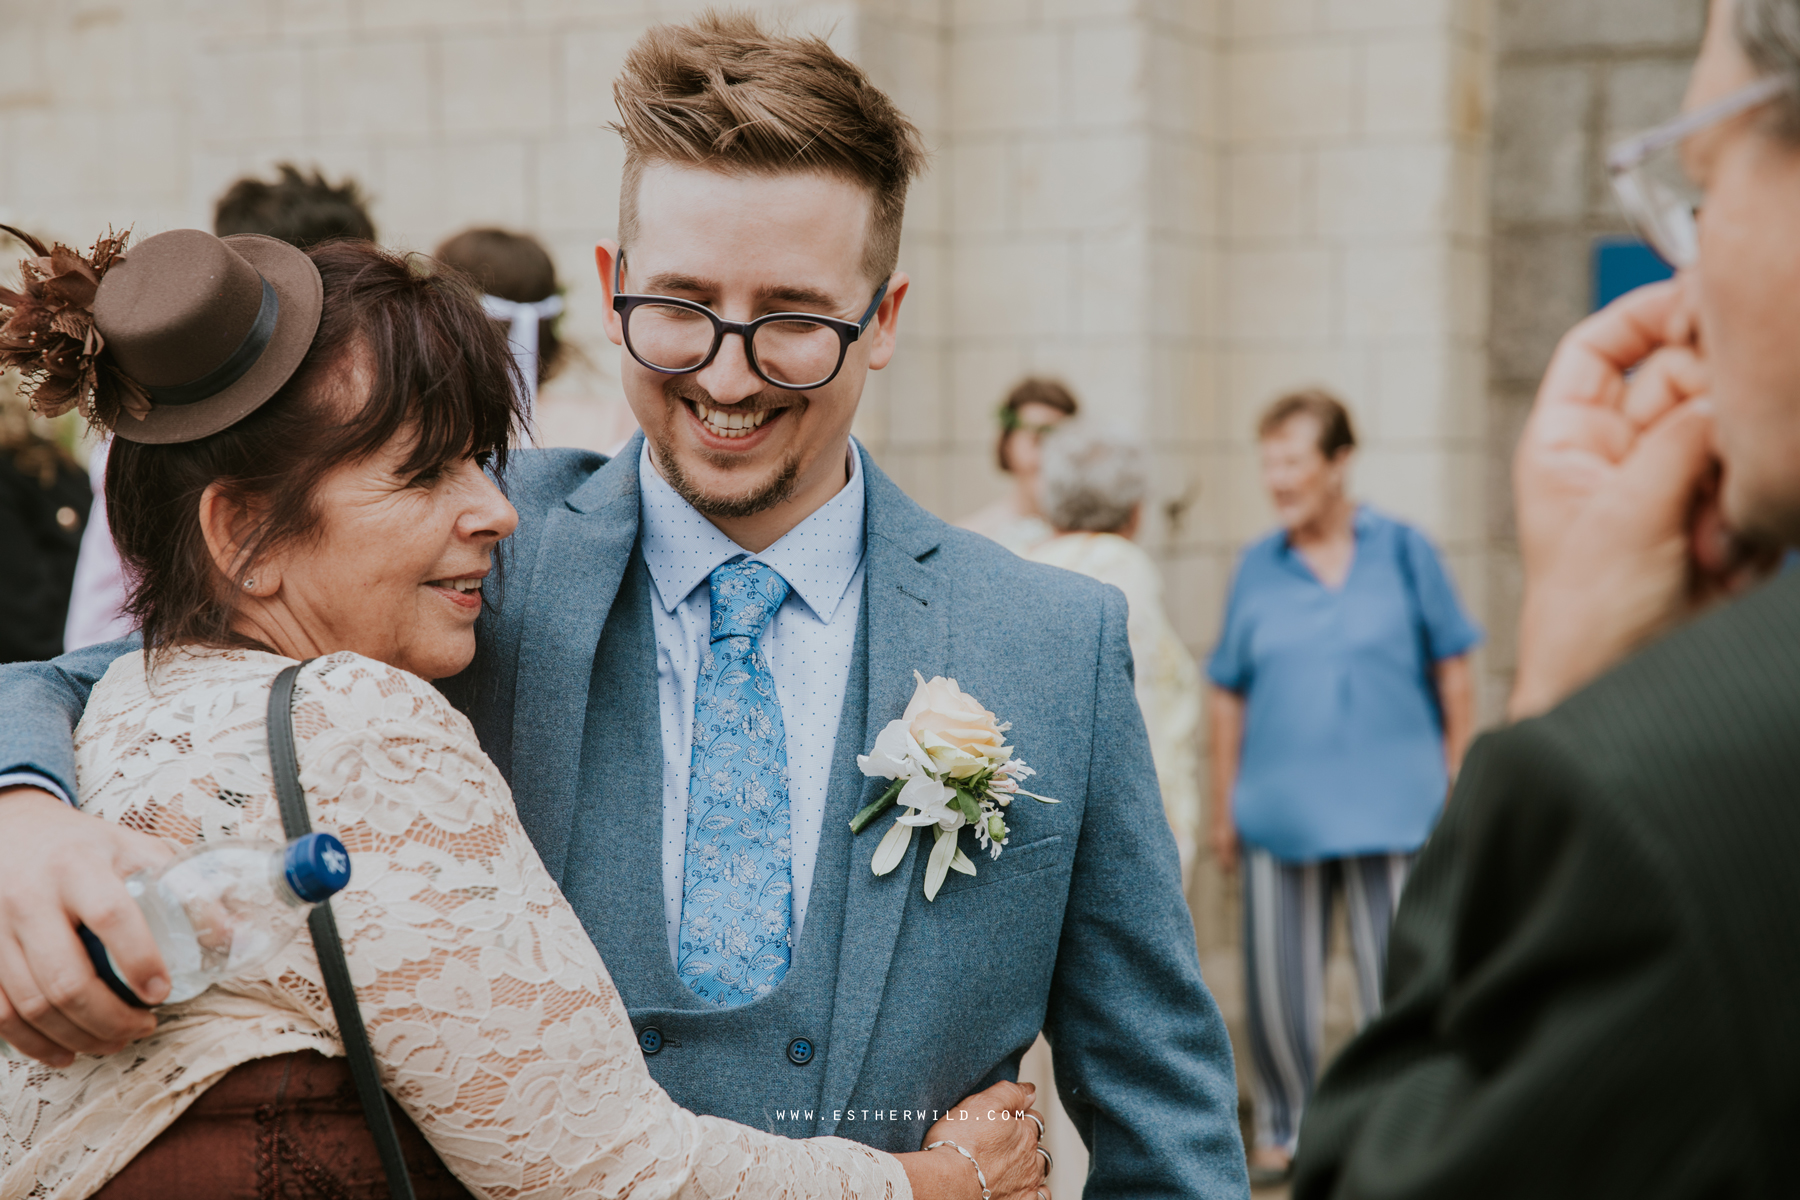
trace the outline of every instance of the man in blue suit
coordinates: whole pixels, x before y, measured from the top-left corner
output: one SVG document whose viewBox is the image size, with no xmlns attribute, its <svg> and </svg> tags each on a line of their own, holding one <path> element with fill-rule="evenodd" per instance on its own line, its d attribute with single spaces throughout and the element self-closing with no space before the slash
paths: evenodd
<svg viewBox="0 0 1800 1200">
<path fill-rule="evenodd" d="M 866 375 L 891 360 L 908 276 L 895 270 L 906 185 L 924 162 L 916 130 L 861 73 L 818 40 L 768 36 L 747 17 L 709 17 L 645 35 L 616 86 L 627 153 L 618 241 L 597 247 L 627 394 L 645 433 L 612 460 L 573 450 L 519 454 L 507 482 L 521 519 L 473 667 L 445 685 L 511 782 L 524 824 L 608 963 L 655 1077 L 685 1106 L 796 1136 L 839 1134 L 890 1150 L 916 1150 L 935 1112 L 1015 1069 L 1040 1028 L 1050 1039 L 1063 1100 L 1092 1151 L 1089 1196 L 1240 1196 L 1247 1193 L 1229 1043 L 1205 986 L 1131 678 L 1124 597 L 1114 589 L 1026 562 L 928 515 L 884 477 L 849 434 Z M 0 674 L 0 909 L 0 1036 L 41 1057 L 115 1049 L 144 1024 L 83 974 L 69 928 L 83 919 L 109 943 L 126 979 L 150 1000 L 167 993 L 159 962 L 112 877 L 152 851 L 52 797 L 74 793 L 69 728 L 118 645 Z M 993 860 L 961 834 L 978 867 L 925 896 L 927 838 L 882 877 L 870 865 L 882 828 L 858 838 L 849 821 L 885 787 L 855 763 L 913 696 L 915 675 L 952 677 L 1002 719 L 1052 805 L 1015 802 L 1005 852 Z"/>
</svg>

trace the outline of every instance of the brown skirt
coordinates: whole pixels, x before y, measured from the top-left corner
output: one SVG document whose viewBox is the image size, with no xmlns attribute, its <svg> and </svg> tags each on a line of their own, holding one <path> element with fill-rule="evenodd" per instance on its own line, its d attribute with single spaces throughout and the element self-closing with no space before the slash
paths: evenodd
<svg viewBox="0 0 1800 1200">
<path fill-rule="evenodd" d="M 245 1063 L 227 1073 L 96 1194 L 96 1200 L 385 1200 L 390 1195 L 375 1144 L 360 1107 L 346 1060 L 304 1051 Z M 472 1194 L 451 1174 L 423 1136 L 390 1098 L 390 1107 L 419 1200 L 473 1200 Z"/>
</svg>

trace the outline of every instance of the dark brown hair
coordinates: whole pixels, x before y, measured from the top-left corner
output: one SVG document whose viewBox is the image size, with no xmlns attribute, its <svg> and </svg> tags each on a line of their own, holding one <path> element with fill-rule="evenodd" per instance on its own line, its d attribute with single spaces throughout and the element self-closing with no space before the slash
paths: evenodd
<svg viewBox="0 0 1800 1200">
<path fill-rule="evenodd" d="M 1079 404 L 1073 393 L 1060 381 L 1042 377 L 1027 377 L 1016 384 L 1003 401 L 998 412 L 1001 428 L 996 446 L 996 459 L 1000 470 L 1011 473 L 1011 466 L 1006 452 L 1011 435 L 1019 428 L 1018 412 L 1025 406 L 1031 404 L 1044 405 L 1071 417 L 1079 413 Z"/>
<path fill-rule="evenodd" d="M 191 442 L 153 446 L 114 439 L 104 485 L 110 526 L 131 583 L 127 610 L 142 629 L 146 647 L 244 644 L 230 626 L 242 582 L 268 553 L 316 535 L 324 517 L 313 502 L 317 484 L 333 468 L 365 458 L 404 434 L 417 433 L 403 473 L 422 474 L 471 455 L 492 457 L 495 474 L 503 470 L 510 433 L 519 420 L 513 383 L 517 369 L 502 332 L 484 313 L 473 286 L 459 273 L 427 271 L 366 241 L 334 241 L 308 251 L 323 278 L 322 322 L 304 361 L 280 391 L 248 417 L 222 432 Z M 199 519 L 201 494 L 213 483 L 260 516 L 231 579 L 220 572 L 208 548 Z"/>
<path fill-rule="evenodd" d="M 1265 440 L 1273 436 L 1292 419 L 1303 416 L 1315 419 L 1319 426 L 1318 448 L 1323 456 L 1329 460 L 1356 446 L 1357 441 L 1347 407 L 1334 395 L 1325 389 L 1316 387 L 1303 389 L 1284 395 L 1272 403 L 1261 416 L 1257 428 L 1258 440 Z"/>
<path fill-rule="evenodd" d="M 638 183 L 647 164 L 666 162 L 731 173 L 776 174 L 818 171 L 868 188 L 875 201 L 862 267 L 872 281 L 884 280 L 896 267 L 907 189 L 928 158 L 918 130 L 860 68 L 834 52 L 822 38 L 770 34 L 750 13 L 708 11 L 689 23 L 652 26 L 632 47 L 613 89 L 620 120 L 612 126 L 623 137 L 626 153 L 620 201 L 620 241 L 628 249 L 636 234 Z"/>
<path fill-rule="evenodd" d="M 288 162 L 277 166 L 277 178 L 273 183 L 248 176 L 233 183 L 215 205 L 214 231 L 217 236 L 251 233 L 274 237 L 303 249 L 333 238 L 375 239 L 375 229 L 357 184 L 349 179 L 338 185 L 329 184 L 316 168 L 309 177 Z"/>
<path fill-rule="evenodd" d="M 547 299 L 559 290 L 553 260 L 536 238 L 495 228 L 476 228 L 456 235 L 442 243 L 432 255 L 438 260 L 469 275 L 486 294 L 520 303 L 533 303 Z M 558 318 L 539 319 L 537 372 L 539 385 L 549 380 L 563 364 L 565 347 L 557 335 Z"/>
</svg>

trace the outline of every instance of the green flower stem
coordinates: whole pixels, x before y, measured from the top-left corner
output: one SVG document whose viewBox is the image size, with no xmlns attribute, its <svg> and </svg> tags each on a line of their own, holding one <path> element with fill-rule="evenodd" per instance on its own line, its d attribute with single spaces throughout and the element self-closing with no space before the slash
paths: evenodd
<svg viewBox="0 0 1800 1200">
<path fill-rule="evenodd" d="M 895 804 L 898 796 L 904 786 L 905 780 L 896 779 L 890 783 L 879 798 L 862 809 L 851 819 L 850 826 L 854 836 L 859 834 L 880 815 Z"/>
</svg>

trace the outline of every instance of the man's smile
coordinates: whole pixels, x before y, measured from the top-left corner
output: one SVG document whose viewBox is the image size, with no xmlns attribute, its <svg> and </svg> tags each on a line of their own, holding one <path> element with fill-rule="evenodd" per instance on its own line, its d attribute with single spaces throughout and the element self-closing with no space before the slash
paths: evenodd
<svg viewBox="0 0 1800 1200">
<path fill-rule="evenodd" d="M 766 398 L 752 397 L 742 403 L 726 406 L 710 402 L 712 398 L 678 394 L 671 397 L 685 410 L 694 437 L 704 451 L 721 452 L 736 457 L 757 449 L 772 439 L 786 437 L 792 432 L 785 427 L 807 408 L 803 397 L 792 403 L 768 403 Z"/>
<path fill-rule="evenodd" d="M 725 439 L 738 439 L 748 436 L 781 411 L 777 409 L 749 410 L 734 408 L 710 407 L 696 400 L 683 401 L 708 432 Z"/>
</svg>

